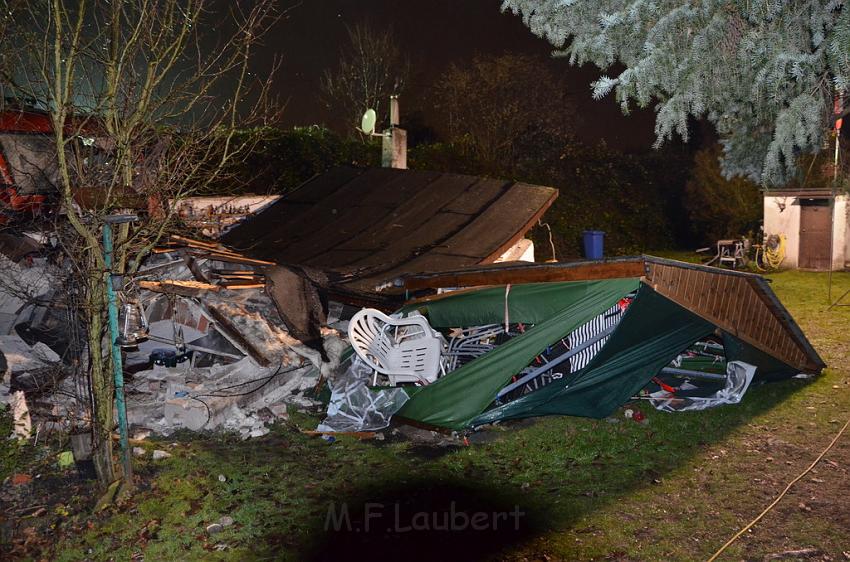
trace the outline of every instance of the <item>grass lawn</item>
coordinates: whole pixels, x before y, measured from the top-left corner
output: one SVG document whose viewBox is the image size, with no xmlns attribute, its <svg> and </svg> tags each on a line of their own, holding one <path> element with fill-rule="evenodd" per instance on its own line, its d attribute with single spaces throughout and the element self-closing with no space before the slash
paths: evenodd
<svg viewBox="0 0 850 562">
<path fill-rule="evenodd" d="M 648 421 L 640 424 L 616 414 L 613 421 L 554 417 L 509 424 L 475 436 L 470 446 L 427 447 L 388 433 L 385 441 L 358 441 L 343 436 L 332 443 L 302 435 L 298 429 L 313 429 L 318 418 L 297 414 L 266 437 L 243 442 L 228 437 L 187 435 L 176 441 L 150 441 L 144 447 L 168 450 L 174 457 L 159 461 L 139 460 L 139 491 L 129 504 L 92 515 L 95 491 L 78 487 L 59 511 L 15 521 L 16 555 L 59 560 L 113 560 L 462 559 L 704 560 L 765 507 L 825 447 L 850 414 L 850 306 L 827 311 L 826 274 L 787 272 L 771 275 L 774 288 L 829 366 L 822 376 L 754 386 L 740 405 L 693 413 L 665 414 L 641 407 Z M 850 433 L 755 528 L 727 550 L 723 560 L 762 560 L 771 553 L 808 548 L 817 549 L 816 559 L 844 560 L 850 557 Z M 481 529 L 458 532 L 406 530 L 414 525 L 441 525 L 419 513 L 482 512 Z M 64 476 L 49 468 L 50 457 L 12 451 L 4 456 L 1 478 L 15 471 L 44 471 L 43 484 Z M 226 514 L 236 522 L 211 536 L 204 528 Z M 850 273 L 835 274 L 838 294 L 850 288 Z M 19 543 L 28 525 L 40 530 L 25 548 Z M 342 524 L 341 531 L 325 530 L 330 509 Z"/>
</svg>

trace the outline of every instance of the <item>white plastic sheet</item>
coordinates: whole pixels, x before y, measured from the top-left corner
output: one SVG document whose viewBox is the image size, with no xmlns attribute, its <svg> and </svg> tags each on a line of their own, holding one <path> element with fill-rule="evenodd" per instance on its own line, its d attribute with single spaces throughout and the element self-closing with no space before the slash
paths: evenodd
<svg viewBox="0 0 850 562">
<path fill-rule="evenodd" d="M 750 364 L 738 361 L 732 361 L 727 364 L 727 370 L 726 385 L 711 396 L 703 397 L 679 397 L 663 390 L 651 394 L 651 403 L 658 410 L 670 412 L 692 411 L 701 410 L 723 405 L 739 403 L 751 383 L 757 368 Z"/>
<path fill-rule="evenodd" d="M 325 420 L 317 427 L 318 431 L 331 432 L 373 431 L 387 427 L 393 414 L 401 408 L 409 398 L 403 389 L 390 387 L 380 390 L 372 390 L 367 386 L 374 371 L 354 354 L 351 365 L 340 375 L 331 380 L 331 396 Z"/>
</svg>

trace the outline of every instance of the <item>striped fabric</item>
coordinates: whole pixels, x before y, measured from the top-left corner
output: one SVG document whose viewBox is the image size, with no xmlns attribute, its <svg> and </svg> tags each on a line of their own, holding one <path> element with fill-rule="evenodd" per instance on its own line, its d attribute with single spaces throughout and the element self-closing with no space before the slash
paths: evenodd
<svg viewBox="0 0 850 562">
<path fill-rule="evenodd" d="M 614 327 L 621 319 L 631 298 L 627 297 L 598 316 L 577 328 L 559 342 L 555 343 L 542 355 L 548 360 L 552 360 L 587 341 L 606 329 Z M 534 391 L 564 376 L 568 373 L 573 373 L 584 367 L 605 344 L 610 336 L 606 336 L 553 369 L 543 373 L 522 386 L 517 393 L 511 393 L 514 398 Z M 522 372 L 527 372 L 541 364 L 533 363 Z"/>
<path fill-rule="evenodd" d="M 600 315 L 579 327 L 570 334 L 566 339 L 571 349 L 575 348 L 584 342 L 592 338 L 597 334 L 616 325 L 622 317 L 625 309 L 618 303 Z M 570 373 L 575 372 L 586 366 L 593 357 L 605 344 L 610 336 L 606 336 L 586 349 L 573 356 L 570 360 Z"/>
</svg>

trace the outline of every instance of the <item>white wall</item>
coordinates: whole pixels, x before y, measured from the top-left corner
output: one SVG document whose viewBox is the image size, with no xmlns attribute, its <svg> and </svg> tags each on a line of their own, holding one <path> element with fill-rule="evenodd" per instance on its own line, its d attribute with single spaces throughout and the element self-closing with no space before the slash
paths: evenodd
<svg viewBox="0 0 850 562">
<path fill-rule="evenodd" d="M 796 197 L 788 196 L 764 196 L 764 224 L 765 238 L 772 234 L 784 234 L 786 238 L 786 256 L 781 266 L 783 268 L 794 268 L 798 267 L 799 249 L 800 205 L 792 205 Z"/>
<path fill-rule="evenodd" d="M 845 222 L 844 255 L 845 267 L 846 269 L 850 269 L 850 197 L 845 197 Z"/>
<path fill-rule="evenodd" d="M 848 228 L 850 228 L 848 224 L 848 196 L 837 196 L 835 200 L 833 234 L 833 250 L 832 261 L 834 270 L 840 270 L 845 268 L 845 264 L 850 260 L 850 253 L 848 253 Z"/>
</svg>

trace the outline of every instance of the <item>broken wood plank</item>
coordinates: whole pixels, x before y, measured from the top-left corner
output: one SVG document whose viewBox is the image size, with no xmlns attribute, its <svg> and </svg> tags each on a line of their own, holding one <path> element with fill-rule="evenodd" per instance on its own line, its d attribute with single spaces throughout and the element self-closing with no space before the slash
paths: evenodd
<svg viewBox="0 0 850 562">
<path fill-rule="evenodd" d="M 261 289 L 267 285 L 264 283 L 242 283 L 244 284 L 236 283 L 232 283 L 228 284 L 222 284 L 218 286 L 231 290 L 236 289 Z"/>
<path fill-rule="evenodd" d="M 231 322 L 225 315 L 213 306 L 208 306 L 207 310 L 216 323 L 216 327 L 227 337 L 233 340 L 250 356 L 262 366 L 269 366 L 272 362 L 260 352 Z"/>
<path fill-rule="evenodd" d="M 211 272 L 216 275 L 263 275 L 263 274 L 254 270 L 230 270 L 216 269 L 212 269 Z"/>
<path fill-rule="evenodd" d="M 272 262 L 249 258 L 233 254 L 224 254 L 216 252 L 198 252 L 192 254 L 198 257 L 203 257 L 211 260 L 232 263 L 260 265 L 276 265 Z"/>
<path fill-rule="evenodd" d="M 262 277 L 261 275 L 241 274 L 237 275 L 225 274 L 214 274 L 219 278 L 229 280 L 233 279 L 238 280 L 256 280 Z"/>
<path fill-rule="evenodd" d="M 169 238 L 175 241 L 180 242 L 187 245 L 210 249 L 213 250 L 221 250 L 225 248 L 220 244 L 202 241 L 178 235 L 171 234 Z"/>
<path fill-rule="evenodd" d="M 193 297 L 198 296 L 208 291 L 216 292 L 221 290 L 221 286 L 197 281 L 185 280 L 174 280 L 152 281 L 143 280 L 137 282 L 140 288 L 160 293 L 174 294 Z"/>
</svg>

